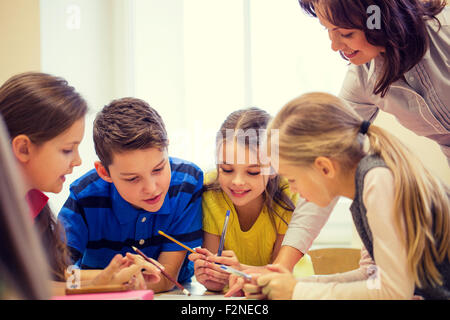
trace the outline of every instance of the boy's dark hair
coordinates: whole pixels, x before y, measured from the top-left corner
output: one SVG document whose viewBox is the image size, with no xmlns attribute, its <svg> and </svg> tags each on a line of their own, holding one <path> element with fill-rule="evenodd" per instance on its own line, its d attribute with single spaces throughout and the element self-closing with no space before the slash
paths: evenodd
<svg viewBox="0 0 450 320">
<path fill-rule="evenodd" d="M 427 31 L 426 20 L 435 19 L 440 27 L 440 23 L 436 16 L 446 7 L 446 0 L 366 0 L 354 1 L 332 0 L 299 0 L 300 5 L 304 11 L 313 16 L 317 17 L 316 6 L 320 6 L 322 14 L 325 14 L 325 18 L 338 27 L 349 29 L 359 29 L 364 32 L 367 40 L 371 45 L 384 47 L 386 52 L 382 54 L 385 61 L 380 76 L 375 85 L 374 94 L 380 94 L 384 97 L 392 83 L 403 78 L 405 73 L 415 66 L 424 56 L 428 48 L 429 41 Z M 368 6 L 376 5 L 380 10 L 381 28 L 369 29 L 366 24 L 370 16 L 367 12 Z"/>
<path fill-rule="evenodd" d="M 140 99 L 127 97 L 114 100 L 103 108 L 98 114 L 94 122 L 93 136 L 96 153 L 105 169 L 108 171 L 108 166 L 112 164 L 114 153 L 120 153 L 133 150 L 152 148 L 164 149 L 168 147 L 168 139 L 166 130 L 162 119 L 156 110 L 155 110 L 147 103 Z"/>
</svg>

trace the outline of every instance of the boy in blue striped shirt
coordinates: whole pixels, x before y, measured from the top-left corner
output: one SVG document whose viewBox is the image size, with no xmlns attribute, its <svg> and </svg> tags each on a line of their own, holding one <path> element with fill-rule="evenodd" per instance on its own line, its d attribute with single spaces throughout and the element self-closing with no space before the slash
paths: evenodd
<svg viewBox="0 0 450 320">
<path fill-rule="evenodd" d="M 193 276 L 193 266 L 186 256 L 186 250 L 158 234 L 159 229 L 191 247 L 196 247 L 202 244 L 202 221 L 201 200 L 203 180 L 203 173 L 194 163 L 167 156 L 168 139 L 164 124 L 159 114 L 144 101 L 133 98 L 124 98 L 113 101 L 98 114 L 94 123 L 94 139 L 95 149 L 100 161 L 95 161 L 95 168 L 71 184 L 69 197 L 60 212 L 58 217 L 65 227 L 68 246 L 74 262 L 83 269 L 104 269 L 117 252 L 124 255 L 128 252 L 133 253 L 132 246 L 139 248 L 148 256 L 157 260 L 164 266 L 166 271 L 181 283 L 187 281 Z M 173 288 L 173 283 L 162 276 L 159 283 L 147 283 L 147 287 L 157 292 L 167 291 Z M 93 270 L 92 276 L 98 272 Z"/>
</svg>

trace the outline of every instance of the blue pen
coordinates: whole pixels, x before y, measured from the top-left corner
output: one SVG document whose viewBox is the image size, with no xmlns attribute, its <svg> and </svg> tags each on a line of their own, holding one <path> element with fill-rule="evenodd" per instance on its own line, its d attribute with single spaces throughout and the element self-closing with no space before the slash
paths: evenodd
<svg viewBox="0 0 450 320">
<path fill-rule="evenodd" d="M 225 271 L 229 273 L 234 274 L 238 276 L 244 277 L 246 280 L 250 280 L 252 279 L 251 275 L 245 273 L 241 271 L 235 269 L 231 267 L 223 265 L 220 265 L 220 268 Z"/>
<path fill-rule="evenodd" d="M 230 210 L 227 210 L 225 219 L 222 232 L 217 255 L 220 256 L 221 256 L 224 246 L 225 236 L 227 228 L 230 212 Z"/>
</svg>

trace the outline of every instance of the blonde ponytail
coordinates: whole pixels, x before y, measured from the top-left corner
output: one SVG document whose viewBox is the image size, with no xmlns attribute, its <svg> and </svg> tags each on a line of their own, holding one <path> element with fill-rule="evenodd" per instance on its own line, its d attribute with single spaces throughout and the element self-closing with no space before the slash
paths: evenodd
<svg viewBox="0 0 450 320">
<path fill-rule="evenodd" d="M 449 219 L 450 211 L 448 196 L 448 188 L 429 172 L 414 154 L 395 137 L 379 127 L 372 125 L 367 132 L 370 143 L 370 153 L 379 155 L 391 170 L 394 176 L 395 190 L 395 206 L 394 210 L 397 214 L 397 226 L 399 230 L 403 219 L 406 232 L 406 244 L 409 266 L 414 275 L 416 283 L 418 287 L 442 285 L 442 278 L 435 264 L 442 263 L 446 258 L 450 260 L 450 223 Z"/>
<path fill-rule="evenodd" d="M 443 285 L 442 276 L 436 266 L 450 258 L 450 218 L 449 189 L 428 171 L 414 154 L 396 138 L 384 130 L 371 124 L 367 132 L 370 145 L 368 150 L 364 150 L 364 135 L 359 132 L 363 119 L 340 99 L 332 95 L 324 93 L 309 93 L 303 95 L 284 106 L 272 121 L 267 131 L 269 141 L 272 130 L 279 129 L 279 157 L 293 165 L 311 165 L 319 155 L 338 161 L 345 170 L 354 169 L 365 155 L 374 154 L 381 157 L 393 174 L 395 186 L 395 209 L 398 229 L 404 222 L 406 234 L 405 238 L 409 265 L 418 287 Z"/>
</svg>

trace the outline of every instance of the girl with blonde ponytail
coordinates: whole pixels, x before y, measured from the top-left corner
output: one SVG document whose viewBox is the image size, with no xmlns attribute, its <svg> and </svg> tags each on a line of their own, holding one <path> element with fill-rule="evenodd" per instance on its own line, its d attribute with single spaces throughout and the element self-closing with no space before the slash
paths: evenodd
<svg viewBox="0 0 450 320">
<path fill-rule="evenodd" d="M 327 206 L 336 195 L 353 199 L 351 210 L 354 223 L 363 243 L 362 257 L 359 269 L 335 275 L 315 276 L 296 280 L 287 269 L 275 265 L 270 269 L 275 272 L 260 276 L 254 284 L 248 284 L 244 289 L 248 297 L 280 299 L 411 299 L 414 295 L 429 299 L 450 299 L 450 213 L 449 188 L 427 170 L 413 153 L 396 138 L 384 130 L 363 120 L 356 112 L 337 97 L 324 93 L 309 93 L 295 99 L 282 108 L 268 128 L 268 135 L 275 129 L 279 129 L 279 174 L 288 179 L 291 190 L 322 207 Z"/>
</svg>

